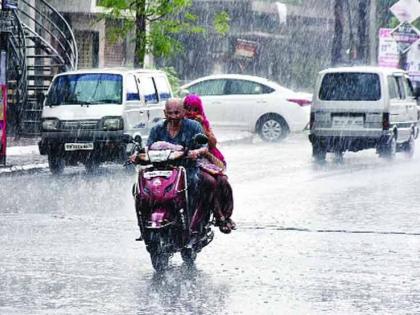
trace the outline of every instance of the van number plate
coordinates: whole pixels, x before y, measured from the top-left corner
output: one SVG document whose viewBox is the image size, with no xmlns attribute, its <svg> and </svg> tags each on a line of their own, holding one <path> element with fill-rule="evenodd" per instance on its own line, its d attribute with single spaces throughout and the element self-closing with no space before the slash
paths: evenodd
<svg viewBox="0 0 420 315">
<path fill-rule="evenodd" d="M 69 151 L 86 150 L 93 150 L 94 148 L 94 147 L 93 143 L 66 143 L 65 146 L 65 151 Z"/>
<path fill-rule="evenodd" d="M 334 116 L 332 122 L 332 127 L 342 129 L 347 128 L 363 128 L 364 124 L 364 120 L 363 116 Z"/>
</svg>

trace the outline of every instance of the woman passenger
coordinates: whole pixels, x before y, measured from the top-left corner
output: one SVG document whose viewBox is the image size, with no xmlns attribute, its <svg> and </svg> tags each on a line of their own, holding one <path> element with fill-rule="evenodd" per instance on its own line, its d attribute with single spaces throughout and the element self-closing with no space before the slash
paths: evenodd
<svg viewBox="0 0 420 315">
<path fill-rule="evenodd" d="M 216 182 L 216 186 L 214 194 L 214 214 L 216 219 L 216 223 L 219 227 L 220 231 L 227 234 L 231 232 L 231 230 L 236 229 L 236 225 L 231 218 L 233 210 L 233 199 L 232 188 L 228 181 L 228 177 L 225 175 L 226 163 L 224 156 L 217 147 L 217 140 L 205 115 L 201 98 L 193 93 L 184 97 L 184 107 L 186 111 L 186 117 L 198 121 L 202 126 L 208 139 L 208 144 L 209 152 L 206 154 L 205 159 L 200 161 L 200 166 L 203 171 L 211 175 Z"/>
</svg>

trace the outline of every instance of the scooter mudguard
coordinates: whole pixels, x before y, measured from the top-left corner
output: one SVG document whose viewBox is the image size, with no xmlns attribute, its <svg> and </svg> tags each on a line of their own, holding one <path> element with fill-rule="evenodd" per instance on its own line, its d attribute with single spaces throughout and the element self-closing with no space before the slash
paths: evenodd
<svg viewBox="0 0 420 315">
<path fill-rule="evenodd" d="M 154 209 L 150 215 L 149 221 L 147 223 L 146 228 L 158 229 L 161 228 L 166 227 L 174 223 L 171 219 L 169 214 L 170 210 L 166 208 L 156 208 L 158 209 Z"/>
</svg>

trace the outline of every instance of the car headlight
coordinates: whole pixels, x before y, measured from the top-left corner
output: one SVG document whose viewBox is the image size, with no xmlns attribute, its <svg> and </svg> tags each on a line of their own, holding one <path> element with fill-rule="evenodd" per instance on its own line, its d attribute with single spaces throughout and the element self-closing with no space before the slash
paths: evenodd
<svg viewBox="0 0 420 315">
<path fill-rule="evenodd" d="M 42 129 L 45 130 L 51 131 L 52 130 L 56 130 L 58 129 L 59 121 L 58 119 L 44 119 L 42 122 Z"/>
<path fill-rule="evenodd" d="M 103 125 L 102 123 L 103 130 L 122 130 L 123 128 L 123 119 L 120 117 L 111 117 L 107 118 L 104 118 L 103 121 Z"/>
</svg>

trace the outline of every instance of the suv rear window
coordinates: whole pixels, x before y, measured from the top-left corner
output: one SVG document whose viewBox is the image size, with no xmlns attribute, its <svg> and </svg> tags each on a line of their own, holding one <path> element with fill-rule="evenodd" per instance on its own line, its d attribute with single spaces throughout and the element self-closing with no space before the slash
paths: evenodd
<svg viewBox="0 0 420 315">
<path fill-rule="evenodd" d="M 381 98 L 379 75 L 372 73 L 329 73 L 324 76 L 322 82 L 319 97 L 321 100 L 360 101 L 375 101 Z"/>
</svg>

